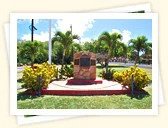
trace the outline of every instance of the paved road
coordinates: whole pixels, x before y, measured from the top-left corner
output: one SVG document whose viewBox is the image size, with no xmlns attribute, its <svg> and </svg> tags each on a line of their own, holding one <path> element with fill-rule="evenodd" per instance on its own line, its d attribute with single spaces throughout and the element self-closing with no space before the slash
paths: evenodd
<svg viewBox="0 0 168 128">
<path fill-rule="evenodd" d="M 134 66 L 134 63 L 128 63 L 124 64 L 126 63 L 116 62 L 111 62 L 108 64 L 114 65 L 127 66 Z M 152 68 L 152 65 L 142 64 L 138 64 L 138 67 L 145 68 Z"/>
</svg>

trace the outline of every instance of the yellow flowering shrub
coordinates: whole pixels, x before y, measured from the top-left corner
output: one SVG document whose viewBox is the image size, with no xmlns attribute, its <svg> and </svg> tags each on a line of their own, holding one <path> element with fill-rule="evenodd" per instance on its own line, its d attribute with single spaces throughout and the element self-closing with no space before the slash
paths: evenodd
<svg viewBox="0 0 168 128">
<path fill-rule="evenodd" d="M 122 84 L 130 87 L 132 83 L 132 79 L 133 80 L 135 87 L 135 88 L 140 89 L 141 89 L 147 86 L 150 82 L 151 81 L 146 71 L 142 69 L 137 67 L 138 66 L 132 66 L 134 67 L 130 67 L 129 69 L 119 72 L 115 72 L 113 78 L 114 76 L 114 80 L 120 82 Z"/>
<path fill-rule="evenodd" d="M 27 89 L 38 90 L 42 89 L 43 88 L 47 88 L 49 83 L 50 83 L 53 78 L 57 78 L 58 76 L 58 70 L 55 65 L 51 64 L 50 64 L 47 62 L 40 64 L 34 64 L 33 67 L 27 66 L 24 68 L 23 73 L 22 79 L 24 83 L 23 87 Z"/>
</svg>

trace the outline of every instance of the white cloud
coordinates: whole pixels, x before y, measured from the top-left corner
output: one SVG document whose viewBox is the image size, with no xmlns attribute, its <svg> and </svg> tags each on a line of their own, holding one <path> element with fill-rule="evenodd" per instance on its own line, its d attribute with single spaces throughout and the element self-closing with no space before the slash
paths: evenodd
<svg viewBox="0 0 168 128">
<path fill-rule="evenodd" d="M 38 24 L 41 20 L 37 19 L 34 19 L 34 25 Z"/>
<path fill-rule="evenodd" d="M 40 34 L 39 34 L 34 33 L 33 37 L 34 35 L 34 40 L 45 42 L 45 41 L 49 41 L 49 31 L 41 31 Z M 28 40 L 26 41 L 31 40 L 31 34 L 24 34 L 21 38 L 21 40 Z M 51 39 L 54 35 L 56 30 L 54 29 L 56 28 L 51 28 Z"/>
<path fill-rule="evenodd" d="M 57 23 L 55 25 L 56 30 L 59 30 L 65 32 L 68 30 L 70 30 L 70 26 L 72 25 L 72 32 L 73 34 L 77 34 L 78 35 L 82 38 L 83 34 L 84 36 L 84 32 L 85 32 L 92 28 L 93 27 L 93 23 L 96 22 L 92 19 L 87 19 L 80 17 L 82 18 L 78 18 L 72 17 L 74 18 L 70 18 L 57 20 Z"/>
<path fill-rule="evenodd" d="M 122 31 L 123 39 L 122 41 L 126 43 L 128 43 L 128 42 L 131 38 L 131 32 L 127 30 L 123 30 L 125 31 Z"/>
<path fill-rule="evenodd" d="M 81 38 L 80 42 L 83 42 L 81 43 L 86 42 L 90 42 L 91 40 L 91 38 L 85 37 L 83 38 Z"/>
<path fill-rule="evenodd" d="M 41 42 L 45 41 L 48 41 L 49 39 L 49 32 L 42 32 L 44 31 L 40 32 L 40 34 L 34 34 L 34 40 L 43 41 Z M 26 34 L 22 36 L 21 39 L 22 40 L 31 40 L 31 34 Z"/>
<path fill-rule="evenodd" d="M 112 33 L 116 33 L 114 32 L 119 33 L 121 34 L 121 31 L 117 29 L 112 29 Z"/>
<path fill-rule="evenodd" d="M 121 34 L 123 37 L 122 42 L 125 42 L 123 43 L 128 44 L 128 42 L 131 38 L 131 34 L 132 34 L 130 31 L 126 30 L 121 31 L 117 29 L 112 29 L 112 33 L 116 32 Z"/>
</svg>

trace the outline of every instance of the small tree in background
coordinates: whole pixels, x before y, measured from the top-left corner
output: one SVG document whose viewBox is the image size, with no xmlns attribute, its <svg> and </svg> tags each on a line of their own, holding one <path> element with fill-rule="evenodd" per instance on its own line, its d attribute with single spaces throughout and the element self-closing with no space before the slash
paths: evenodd
<svg viewBox="0 0 168 128">
<path fill-rule="evenodd" d="M 140 52 L 144 52 L 146 47 L 147 47 L 147 43 L 148 39 L 144 36 L 139 36 L 135 39 L 131 39 L 129 43 L 129 44 L 135 51 L 135 60 L 134 64 L 136 65 L 140 60 Z"/>
<path fill-rule="evenodd" d="M 41 63 L 45 61 L 46 61 L 47 57 L 47 53 L 48 54 L 44 47 L 44 44 L 42 42 L 36 41 L 33 42 L 29 41 L 25 41 L 27 42 L 23 42 L 19 44 L 18 45 L 17 52 L 18 56 L 18 60 L 20 63 L 31 64 L 32 68 L 33 66 L 33 64 L 37 61 L 39 62 L 37 63 Z"/>
<path fill-rule="evenodd" d="M 62 44 L 63 48 L 63 51 L 62 56 L 63 54 L 62 59 L 62 63 L 61 61 L 62 68 L 63 70 L 64 62 L 65 55 L 67 51 L 70 47 L 72 44 L 74 39 L 79 39 L 79 36 L 77 35 L 72 35 L 71 31 L 68 31 L 64 33 L 60 31 L 58 31 L 58 33 L 57 31 L 52 39 L 52 44 L 57 43 L 55 42 Z"/>
<path fill-rule="evenodd" d="M 107 71 L 108 73 L 108 67 L 109 59 L 113 57 L 114 55 L 115 50 L 116 52 L 117 43 L 119 43 L 121 41 L 122 37 L 122 35 L 118 33 L 114 33 L 110 34 L 109 32 L 104 32 L 99 36 L 98 40 L 101 42 L 105 42 L 105 46 L 106 45 L 108 49 L 108 53 L 107 54 L 108 56 L 105 60 L 106 73 Z"/>
</svg>

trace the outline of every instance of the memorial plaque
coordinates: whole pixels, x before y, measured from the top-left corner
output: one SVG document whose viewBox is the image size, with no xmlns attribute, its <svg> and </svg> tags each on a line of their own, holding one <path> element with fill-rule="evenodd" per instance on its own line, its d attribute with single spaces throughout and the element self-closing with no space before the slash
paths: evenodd
<svg viewBox="0 0 168 128">
<path fill-rule="evenodd" d="M 83 67 L 90 67 L 90 58 L 80 58 L 80 66 Z"/>
</svg>

